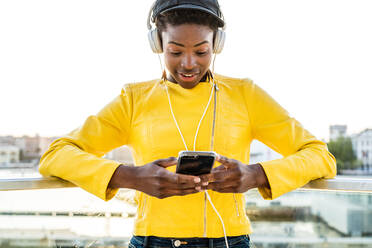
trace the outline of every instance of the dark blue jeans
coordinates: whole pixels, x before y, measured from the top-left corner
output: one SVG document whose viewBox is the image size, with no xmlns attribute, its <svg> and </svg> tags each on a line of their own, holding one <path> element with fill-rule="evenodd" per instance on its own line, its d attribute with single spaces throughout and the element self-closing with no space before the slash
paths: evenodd
<svg viewBox="0 0 372 248">
<path fill-rule="evenodd" d="M 211 248 L 213 247 L 218 248 L 222 248 L 226 247 L 226 245 L 224 237 L 218 238 L 164 238 L 151 236 L 147 237 L 141 236 L 133 236 L 130 241 L 129 248 L 182 248 L 186 247 L 199 248 Z M 243 235 L 241 236 L 233 236 L 227 237 L 230 248 L 250 248 L 250 239 L 248 235 Z"/>
</svg>

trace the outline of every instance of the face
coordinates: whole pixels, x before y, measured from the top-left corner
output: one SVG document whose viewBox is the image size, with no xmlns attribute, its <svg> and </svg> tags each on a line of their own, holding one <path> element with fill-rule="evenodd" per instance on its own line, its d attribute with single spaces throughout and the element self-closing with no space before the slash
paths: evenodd
<svg viewBox="0 0 372 248">
<path fill-rule="evenodd" d="M 190 89 L 196 86 L 203 78 L 208 70 L 212 59 L 213 49 L 213 31 L 208 26 L 193 24 L 185 24 L 174 26 L 168 24 L 166 30 L 162 32 L 162 40 L 165 64 L 169 72 L 166 78 L 170 81 L 178 84 L 184 88 Z"/>
</svg>

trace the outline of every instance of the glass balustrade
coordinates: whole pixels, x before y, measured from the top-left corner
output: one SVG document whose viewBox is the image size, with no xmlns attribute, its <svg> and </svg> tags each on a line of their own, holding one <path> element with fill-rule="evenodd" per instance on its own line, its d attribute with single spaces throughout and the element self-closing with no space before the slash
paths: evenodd
<svg viewBox="0 0 372 248">
<path fill-rule="evenodd" d="M 3 172 L 0 178 L 0 248 L 29 247 L 126 247 L 132 231 L 136 207 L 134 200 L 134 191 L 122 189 L 112 201 L 105 202 L 73 185 L 54 178 L 47 179 L 37 178 L 20 178 L 14 175 L 6 176 Z M 339 177 L 335 179 L 315 181 L 302 188 L 284 195 L 272 201 L 263 200 L 257 190 L 251 190 L 246 193 L 246 213 L 252 223 L 253 232 L 250 236 L 255 247 L 328 247 L 372 247 L 372 179 L 362 177 L 356 178 Z"/>
</svg>

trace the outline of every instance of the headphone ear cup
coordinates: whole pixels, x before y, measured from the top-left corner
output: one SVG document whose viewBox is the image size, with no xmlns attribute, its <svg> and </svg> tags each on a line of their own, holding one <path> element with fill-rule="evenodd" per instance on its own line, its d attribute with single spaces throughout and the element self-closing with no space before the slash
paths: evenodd
<svg viewBox="0 0 372 248">
<path fill-rule="evenodd" d="M 149 30 L 148 34 L 148 38 L 150 45 L 151 48 L 154 53 L 162 53 L 163 51 L 161 41 L 158 32 L 158 31 L 156 28 L 154 29 Z"/>
<path fill-rule="evenodd" d="M 213 52 L 216 54 L 222 53 L 221 52 L 224 46 L 225 41 L 225 37 L 226 35 L 224 31 L 220 29 L 219 28 L 216 32 L 214 40 L 213 48 Z"/>
</svg>

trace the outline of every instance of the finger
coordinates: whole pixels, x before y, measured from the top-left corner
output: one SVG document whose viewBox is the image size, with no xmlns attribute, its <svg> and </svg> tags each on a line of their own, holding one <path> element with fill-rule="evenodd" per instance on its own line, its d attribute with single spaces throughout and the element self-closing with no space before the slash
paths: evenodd
<svg viewBox="0 0 372 248">
<path fill-rule="evenodd" d="M 180 188 L 195 187 L 195 185 L 201 182 L 201 179 L 197 176 L 188 175 L 175 173 L 171 173 L 173 174 L 172 177 L 169 178 L 169 182 L 173 184 L 178 185 Z"/>
<path fill-rule="evenodd" d="M 209 174 L 204 174 L 199 176 L 201 180 L 202 185 L 204 183 L 212 182 L 215 181 L 214 174 L 215 173 L 211 173 Z"/>
<path fill-rule="evenodd" d="M 227 170 L 223 170 L 212 172 L 210 178 L 209 182 L 215 182 L 220 181 L 224 182 L 230 180 L 234 177 L 235 171 L 236 170 L 229 169 L 225 169 Z"/>
<path fill-rule="evenodd" d="M 237 161 L 233 159 L 228 158 L 224 156 L 220 155 L 217 161 L 221 163 L 225 168 L 229 168 L 234 167 L 236 166 L 238 161 Z"/>
<path fill-rule="evenodd" d="M 200 191 L 201 191 L 203 187 L 206 187 L 212 179 L 210 177 L 212 176 L 209 174 L 204 174 L 199 176 L 201 180 L 201 182 L 197 184 L 196 185 L 196 189 Z"/>
<path fill-rule="evenodd" d="M 170 189 L 166 191 L 168 192 L 164 193 L 169 196 L 182 196 L 190 194 L 192 194 L 200 192 L 201 191 L 199 191 L 194 188 L 192 189 L 181 189 L 183 190 L 177 189 Z"/>
<path fill-rule="evenodd" d="M 220 161 L 218 160 L 220 159 L 222 155 L 218 154 L 217 153 L 216 160 L 216 161 Z"/>
<path fill-rule="evenodd" d="M 175 173 L 167 170 L 163 168 L 161 168 L 161 173 L 159 173 L 159 175 L 158 179 L 161 180 L 161 184 L 166 188 L 179 189 L 193 188 L 198 184 L 200 184 L 201 180 L 198 176 L 187 175 Z"/>
<path fill-rule="evenodd" d="M 163 159 L 159 159 L 154 161 L 153 163 L 154 163 L 164 168 L 168 168 L 167 167 L 175 165 L 177 162 L 177 158 L 173 157 L 168 157 L 170 158 Z"/>
<path fill-rule="evenodd" d="M 224 188 L 217 190 L 213 190 L 218 192 L 221 193 L 239 193 L 236 187 L 227 187 L 229 188 Z"/>
<path fill-rule="evenodd" d="M 216 159 L 217 161 L 221 163 L 226 163 L 224 162 L 228 161 L 228 158 L 222 155 L 218 155 Z"/>
<path fill-rule="evenodd" d="M 210 183 L 206 186 L 201 187 L 201 191 L 207 190 L 211 190 L 215 191 L 220 192 L 224 191 L 226 189 L 235 188 L 233 189 L 237 188 L 237 186 L 229 184 L 225 184 L 222 182 L 212 182 L 214 183 Z"/>
<path fill-rule="evenodd" d="M 211 172 L 213 173 L 201 175 L 199 176 L 201 179 L 202 184 L 206 182 L 211 182 L 228 180 L 234 174 L 234 170 L 230 169 L 219 169 Z"/>
<path fill-rule="evenodd" d="M 222 190 L 226 188 L 238 188 L 238 186 L 239 186 L 237 182 L 225 181 L 215 181 L 217 182 L 212 182 L 210 183 L 206 186 L 202 186 L 202 190 L 210 189 L 213 190 L 218 191 Z"/>
<path fill-rule="evenodd" d="M 226 170 L 226 167 L 225 166 L 221 164 L 220 166 L 219 164 L 219 166 L 212 169 L 211 172 L 222 171 L 222 170 Z"/>
</svg>

